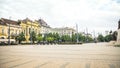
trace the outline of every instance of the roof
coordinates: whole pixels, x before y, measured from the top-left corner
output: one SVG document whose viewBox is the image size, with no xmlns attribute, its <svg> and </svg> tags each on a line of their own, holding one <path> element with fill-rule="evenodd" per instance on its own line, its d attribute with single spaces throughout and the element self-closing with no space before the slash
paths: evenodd
<svg viewBox="0 0 120 68">
<path fill-rule="evenodd" d="M 49 27 L 50 27 L 44 20 L 40 19 L 36 21 L 42 26 Z"/>
<path fill-rule="evenodd" d="M 55 28 L 53 29 L 64 30 L 71 30 L 75 31 L 75 29 L 67 27 L 63 27 L 59 28 Z"/>
<path fill-rule="evenodd" d="M 24 22 L 22 23 L 27 23 L 29 21 L 30 22 L 34 22 L 28 18 L 25 19 L 21 20 L 18 20 Z"/>
<path fill-rule="evenodd" d="M 3 25 L 11 24 L 14 25 L 19 25 L 17 21 L 14 21 L 9 19 L 1 18 L 0 20 L 0 24 Z"/>
</svg>

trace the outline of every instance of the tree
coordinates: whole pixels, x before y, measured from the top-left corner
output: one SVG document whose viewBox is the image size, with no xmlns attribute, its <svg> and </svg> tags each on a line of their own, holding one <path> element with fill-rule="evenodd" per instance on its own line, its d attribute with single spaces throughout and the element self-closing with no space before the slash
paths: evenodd
<svg viewBox="0 0 120 68">
<path fill-rule="evenodd" d="M 112 30 L 108 33 L 111 34 L 112 34 Z"/>
<path fill-rule="evenodd" d="M 31 43 L 35 43 L 36 39 L 37 41 L 36 34 L 33 30 L 30 34 L 30 36 L 29 40 L 33 42 Z"/>
<path fill-rule="evenodd" d="M 72 42 L 76 42 L 77 40 L 77 34 L 72 34 Z"/>
<path fill-rule="evenodd" d="M 26 40 L 25 37 L 24 33 L 22 32 L 17 36 L 15 37 L 16 41 L 18 41 L 20 45 L 21 42 Z"/>
<path fill-rule="evenodd" d="M 47 40 L 49 43 L 53 43 L 54 39 L 53 37 L 47 37 Z"/>
<path fill-rule="evenodd" d="M 108 42 L 112 40 L 116 41 L 117 37 L 117 31 L 113 31 L 115 32 L 110 31 L 108 36 L 107 34 L 105 37 L 105 41 Z"/>
<path fill-rule="evenodd" d="M 93 42 L 93 38 L 88 36 L 88 38 L 87 36 L 88 42 Z"/>
<path fill-rule="evenodd" d="M 112 40 L 115 40 L 116 42 L 117 38 L 117 31 L 114 31 L 112 35 Z"/>
<path fill-rule="evenodd" d="M 110 34 L 105 36 L 105 41 L 108 42 L 112 40 L 112 35 Z"/>
<path fill-rule="evenodd" d="M 53 33 L 54 42 L 58 42 L 60 39 L 60 37 L 58 33 Z"/>
<path fill-rule="evenodd" d="M 43 40 L 45 41 L 52 42 L 58 42 L 60 39 L 60 37 L 58 33 L 47 33 L 49 34 L 45 34 Z M 51 41 L 50 40 L 51 38 Z"/>
<path fill-rule="evenodd" d="M 53 37 L 52 33 L 47 33 L 49 34 L 45 34 L 43 38 L 43 41 L 48 41 L 48 37 Z"/>
<path fill-rule="evenodd" d="M 104 37 L 101 33 L 99 36 L 98 34 L 97 40 L 100 42 L 104 42 Z"/>
<path fill-rule="evenodd" d="M 42 34 L 38 34 L 37 39 L 38 43 L 40 43 L 43 39 Z"/>
<path fill-rule="evenodd" d="M 79 41 L 84 42 L 86 42 L 86 36 L 83 35 L 79 37 Z"/>
<path fill-rule="evenodd" d="M 71 40 L 70 36 L 68 35 L 62 35 L 61 39 L 63 43 L 64 42 L 70 42 Z"/>
</svg>

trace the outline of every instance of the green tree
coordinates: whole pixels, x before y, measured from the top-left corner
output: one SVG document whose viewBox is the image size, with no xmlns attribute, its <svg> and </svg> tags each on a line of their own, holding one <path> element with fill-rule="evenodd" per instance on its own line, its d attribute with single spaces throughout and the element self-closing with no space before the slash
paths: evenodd
<svg viewBox="0 0 120 68">
<path fill-rule="evenodd" d="M 105 41 L 108 42 L 112 40 L 112 35 L 110 34 L 105 36 Z"/>
<path fill-rule="evenodd" d="M 48 39 L 52 38 L 52 41 L 53 42 L 58 42 L 60 39 L 60 37 L 58 33 L 47 33 L 49 34 L 45 34 L 43 40 L 46 41 L 51 42 L 51 41 L 48 41 Z"/>
<path fill-rule="evenodd" d="M 58 33 L 53 33 L 53 37 L 55 42 L 58 42 L 60 39 L 60 37 Z"/>
<path fill-rule="evenodd" d="M 108 36 L 107 34 L 105 37 L 105 41 L 108 42 L 112 40 L 116 41 L 117 37 L 117 32 L 115 30 L 114 32 L 110 31 Z"/>
<path fill-rule="evenodd" d="M 33 42 L 31 43 L 35 43 L 36 39 L 37 41 L 36 34 L 33 30 L 30 34 L 30 36 L 29 40 Z"/>
<path fill-rule="evenodd" d="M 48 41 L 48 37 L 53 37 L 52 33 L 47 33 L 49 34 L 45 34 L 43 40 L 44 41 Z"/>
<path fill-rule="evenodd" d="M 76 42 L 77 38 L 77 34 L 72 34 L 72 42 Z"/>
<path fill-rule="evenodd" d="M 83 35 L 79 34 L 75 34 L 77 33 L 73 34 L 72 35 L 72 42 L 77 42 L 77 38 L 78 36 L 78 41 L 81 41 L 82 38 L 80 37 Z"/>
<path fill-rule="evenodd" d="M 81 38 L 81 42 L 86 42 L 86 37 L 82 35 L 80 38 Z"/>
<path fill-rule="evenodd" d="M 25 37 L 24 33 L 22 32 L 17 36 L 15 37 L 16 41 L 18 41 L 20 45 L 21 42 L 26 40 Z"/>
<path fill-rule="evenodd" d="M 64 42 L 71 42 L 71 37 L 68 35 L 62 35 L 61 39 L 63 43 Z"/>
<path fill-rule="evenodd" d="M 114 31 L 112 35 L 112 40 L 115 40 L 116 42 L 117 38 L 117 31 Z"/>
<path fill-rule="evenodd" d="M 78 38 L 80 42 L 84 42 L 85 40 L 85 36 L 81 35 L 83 34 L 78 34 L 78 37 L 80 38 Z"/>
<path fill-rule="evenodd" d="M 88 36 L 88 38 L 87 36 L 88 42 L 93 42 L 93 38 Z"/>
<path fill-rule="evenodd" d="M 98 34 L 97 40 L 100 42 L 104 42 L 104 37 L 101 33 L 99 36 Z"/>
<path fill-rule="evenodd" d="M 38 34 L 37 39 L 38 43 L 40 43 L 43 39 L 42 34 Z"/>
<path fill-rule="evenodd" d="M 47 37 L 46 39 L 49 43 L 53 43 L 54 39 L 53 37 Z"/>
</svg>

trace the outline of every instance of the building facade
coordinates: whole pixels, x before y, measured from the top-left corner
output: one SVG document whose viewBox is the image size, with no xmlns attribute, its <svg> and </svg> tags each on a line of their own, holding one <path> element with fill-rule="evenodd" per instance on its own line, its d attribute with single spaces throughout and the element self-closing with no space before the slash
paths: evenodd
<svg viewBox="0 0 120 68">
<path fill-rule="evenodd" d="M 23 33 L 25 34 L 26 42 L 27 43 L 31 41 L 29 41 L 30 37 L 30 34 L 33 30 L 37 35 L 42 31 L 40 30 L 41 28 L 40 24 L 36 21 L 34 21 L 34 22 L 27 18 L 23 20 L 19 20 L 19 21 L 21 24 L 19 25 L 23 28 L 21 28 Z"/>
<path fill-rule="evenodd" d="M 50 32 L 53 33 L 58 33 L 61 37 L 62 35 L 66 35 L 73 36 L 71 35 L 77 33 L 75 32 L 77 31 L 72 28 L 67 27 L 63 27 L 61 28 L 52 28 Z"/>
<path fill-rule="evenodd" d="M 77 31 L 72 28 L 67 27 L 59 28 L 51 28 L 45 21 L 41 19 L 33 21 L 27 18 L 23 20 L 21 20 L 15 21 L 3 18 L 1 18 L 0 21 L 0 38 L 7 39 L 8 39 L 9 36 L 9 34 L 11 39 L 15 39 L 16 35 L 17 37 L 22 31 L 24 33 L 26 41 L 23 42 L 26 43 L 30 43 L 30 38 L 32 30 L 33 31 L 37 34 L 35 35 L 42 34 L 43 38 L 45 35 L 45 34 L 52 33 L 58 33 L 60 36 L 65 35 L 73 36 L 71 35 L 77 33 L 75 32 Z M 10 30 L 10 35 L 9 33 Z"/>
<path fill-rule="evenodd" d="M 43 37 L 44 35 L 50 33 L 51 29 L 52 29 L 44 20 L 40 19 L 38 20 L 37 21 L 41 27 L 40 30 L 40 35 L 41 33 Z"/>
<path fill-rule="evenodd" d="M 20 24 L 16 21 L 11 20 L 2 18 L 0 20 L 0 38 L 2 38 L 7 39 L 10 34 L 10 39 L 11 38 L 14 36 L 16 36 L 21 32 L 21 28 Z M 10 30 L 10 33 L 9 32 Z"/>
<path fill-rule="evenodd" d="M 36 34 L 39 34 L 41 32 L 40 28 L 41 30 L 40 24 L 36 21 L 34 21 L 34 22 L 27 18 L 23 20 L 14 21 L 9 19 L 1 18 L 0 21 L 0 38 L 4 39 L 8 39 L 9 35 L 10 35 L 10 39 L 15 39 L 15 36 L 18 36 L 22 31 L 25 35 L 26 41 L 23 41 L 27 43 L 31 41 L 29 41 L 30 35 L 30 34 L 33 30 Z M 9 32 L 10 30 L 10 33 Z"/>
</svg>

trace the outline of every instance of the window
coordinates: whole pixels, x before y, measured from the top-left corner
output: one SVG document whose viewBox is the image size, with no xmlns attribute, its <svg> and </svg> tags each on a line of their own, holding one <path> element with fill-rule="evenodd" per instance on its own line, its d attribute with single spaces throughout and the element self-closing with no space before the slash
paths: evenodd
<svg viewBox="0 0 120 68">
<path fill-rule="evenodd" d="M 2 34 L 4 34 L 4 28 L 2 28 Z"/>
<path fill-rule="evenodd" d="M 16 32 L 15 34 L 17 34 L 17 29 Z"/>
<path fill-rule="evenodd" d="M 31 28 L 29 28 L 29 35 L 31 31 Z"/>
</svg>

